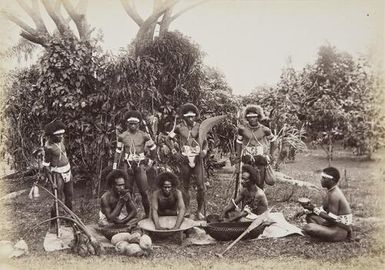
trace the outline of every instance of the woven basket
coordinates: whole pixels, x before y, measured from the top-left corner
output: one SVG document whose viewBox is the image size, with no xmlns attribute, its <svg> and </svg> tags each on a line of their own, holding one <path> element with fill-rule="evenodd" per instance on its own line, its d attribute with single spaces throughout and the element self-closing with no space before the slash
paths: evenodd
<svg viewBox="0 0 385 270">
<path fill-rule="evenodd" d="M 218 241 L 228 241 L 237 239 L 248 227 L 252 222 L 223 222 L 221 223 L 212 223 L 208 224 L 205 228 L 206 232 L 212 237 Z M 264 229 L 266 225 L 262 223 L 257 227 L 244 236 L 243 239 L 250 239 L 257 238 L 261 234 L 262 234 Z"/>
</svg>

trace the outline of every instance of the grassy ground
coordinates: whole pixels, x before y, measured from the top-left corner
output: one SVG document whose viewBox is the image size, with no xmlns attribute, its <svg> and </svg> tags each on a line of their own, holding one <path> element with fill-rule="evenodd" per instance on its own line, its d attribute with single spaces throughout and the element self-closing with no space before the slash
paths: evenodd
<svg viewBox="0 0 385 270">
<path fill-rule="evenodd" d="M 16 240 L 26 233 L 24 237 L 30 248 L 31 255 L 10 261 L 10 264 L 25 269 L 48 269 L 55 265 L 61 265 L 60 269 L 89 269 L 113 267 L 117 269 L 126 268 L 129 261 L 131 269 L 142 268 L 156 268 L 160 265 L 170 270 L 181 266 L 185 269 L 199 268 L 222 269 L 249 269 L 260 265 L 264 268 L 307 269 L 311 267 L 327 269 L 332 267 L 338 269 L 346 268 L 375 269 L 384 264 L 385 245 L 382 241 L 383 231 L 384 180 L 383 159 L 378 154 L 375 161 L 366 161 L 353 157 L 349 153 L 340 151 L 332 164 L 342 171 L 341 187 L 351 204 L 355 219 L 354 236 L 352 240 L 339 243 L 321 243 L 305 237 L 289 237 L 278 239 L 251 240 L 242 242 L 229 251 L 225 259 L 220 261 L 214 254 L 223 251 L 227 243 L 219 243 L 208 246 L 179 246 L 171 242 L 164 245 L 158 242 L 159 246 L 149 258 L 131 258 L 108 254 L 95 258 L 83 258 L 73 255 L 66 251 L 47 254 L 43 249 L 42 245 L 47 226 L 43 226 L 31 232 L 27 229 L 48 217 L 52 201 L 42 192 L 40 199 L 32 201 L 25 194 L 5 203 L 2 212 L 8 217 L 0 220 L 0 239 Z M 270 205 L 276 205 L 274 211 L 282 211 L 288 221 L 299 226 L 304 224 L 303 218 L 293 218 L 301 209 L 296 202 L 297 198 L 304 196 L 311 197 L 315 203 L 321 203 L 321 195 L 316 191 L 283 183 L 277 183 L 272 187 L 267 187 L 266 192 Z M 319 185 L 319 171 L 328 164 L 321 151 L 314 150 L 309 153 L 298 155 L 295 162 L 286 164 L 282 169 L 284 173 L 296 179 L 311 182 Z M 211 180 L 211 187 L 208 191 L 208 213 L 216 213 L 222 209 L 233 189 L 233 179 L 228 167 L 216 173 L 218 174 Z M 86 223 L 96 222 L 98 209 L 98 201 L 90 198 L 89 187 L 79 184 L 76 188 L 75 210 Z M 29 182 L 8 180 L 1 184 L 1 194 L 30 187 Z"/>
</svg>

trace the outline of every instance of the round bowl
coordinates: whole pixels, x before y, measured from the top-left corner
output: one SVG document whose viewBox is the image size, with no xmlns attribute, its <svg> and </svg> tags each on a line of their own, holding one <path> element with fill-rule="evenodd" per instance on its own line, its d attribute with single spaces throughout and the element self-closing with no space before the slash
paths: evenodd
<svg viewBox="0 0 385 270">
<path fill-rule="evenodd" d="M 160 217 L 159 218 L 159 222 L 161 227 L 168 228 L 167 230 L 156 230 L 153 222 L 152 219 L 144 219 L 140 221 L 139 220 L 138 226 L 145 231 L 150 232 L 154 235 L 164 236 L 173 234 L 177 232 L 180 232 L 185 231 L 192 228 L 197 225 L 195 223 L 192 219 L 186 218 L 185 217 L 179 229 L 170 230 L 175 225 L 177 218 L 177 216 L 162 216 Z"/>
</svg>

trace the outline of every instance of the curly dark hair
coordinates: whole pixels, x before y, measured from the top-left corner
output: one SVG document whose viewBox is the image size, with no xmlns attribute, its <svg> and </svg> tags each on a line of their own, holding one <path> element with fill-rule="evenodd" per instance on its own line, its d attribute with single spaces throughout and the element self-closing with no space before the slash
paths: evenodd
<svg viewBox="0 0 385 270">
<path fill-rule="evenodd" d="M 181 115 L 184 116 L 182 115 L 190 111 L 195 113 L 197 118 L 201 117 L 200 116 L 199 110 L 198 109 L 194 104 L 190 103 L 187 103 L 180 106 L 179 110 Z"/>
<path fill-rule="evenodd" d="M 160 174 L 159 174 L 156 179 L 156 182 L 159 188 L 161 188 L 163 185 L 165 181 L 170 181 L 173 187 L 177 187 L 179 185 L 179 181 L 178 177 L 174 174 L 170 172 L 164 172 Z"/>
<path fill-rule="evenodd" d="M 258 179 L 258 177 L 256 169 L 252 166 L 248 164 L 244 164 L 242 167 L 242 172 L 248 172 L 250 174 L 250 178 L 249 179 L 252 184 L 256 184 Z"/>
<path fill-rule="evenodd" d="M 108 186 L 108 187 L 112 188 L 114 184 L 115 186 L 115 180 L 119 178 L 123 178 L 126 182 L 127 178 L 127 174 L 123 170 L 115 169 L 117 170 L 112 170 L 107 176 L 106 178 Z"/>
<path fill-rule="evenodd" d="M 133 117 L 138 118 L 141 123 L 142 119 L 142 116 L 140 112 L 133 110 L 129 111 L 124 114 L 124 121 L 127 121 L 128 118 Z"/>
<path fill-rule="evenodd" d="M 66 125 L 60 120 L 54 120 L 46 125 L 44 129 L 46 136 L 51 136 L 56 131 L 63 129 L 65 130 L 66 129 Z"/>
<path fill-rule="evenodd" d="M 328 167 L 324 169 L 323 168 L 323 172 L 333 177 L 333 179 L 337 182 L 338 182 L 340 178 L 340 174 L 337 168 L 333 167 Z"/>
</svg>

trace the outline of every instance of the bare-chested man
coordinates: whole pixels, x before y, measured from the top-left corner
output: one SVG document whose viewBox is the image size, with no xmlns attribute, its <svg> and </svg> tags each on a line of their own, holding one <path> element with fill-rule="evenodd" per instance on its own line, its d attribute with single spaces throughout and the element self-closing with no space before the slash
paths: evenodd
<svg viewBox="0 0 385 270">
<path fill-rule="evenodd" d="M 249 164 L 255 167 L 258 172 L 257 186 L 263 189 L 265 179 L 266 165 L 274 163 L 276 146 L 275 143 L 275 137 L 269 128 L 260 123 L 265 117 L 262 108 L 256 105 L 250 105 L 246 107 L 244 116 L 246 121 L 246 125 L 240 125 L 238 128 L 238 134 L 236 144 L 237 162 L 240 162 L 241 158 L 244 164 Z M 237 170 L 240 169 L 238 165 Z"/>
<path fill-rule="evenodd" d="M 189 194 L 191 176 L 194 174 L 197 180 L 197 210 L 195 216 L 196 219 L 203 219 L 203 215 L 201 213 L 205 198 L 204 197 L 204 173 L 201 171 L 204 170 L 203 159 L 207 154 L 208 145 L 206 139 L 203 143 L 203 145 L 199 145 L 198 140 L 200 123 L 196 122 L 199 118 L 199 112 L 197 107 L 189 102 L 180 107 L 180 112 L 182 116 L 182 122 L 176 126 L 174 130 L 169 133 L 169 138 L 173 139 L 176 138 L 180 149 L 177 151 L 174 144 L 170 141 L 168 141 L 168 145 L 171 150 L 172 154 L 177 156 L 180 161 L 180 168 L 183 185 L 183 195 L 188 215 L 190 211 L 189 207 L 190 205 L 190 192 Z"/>
<path fill-rule="evenodd" d="M 231 201 L 224 209 L 222 214 L 222 218 L 228 218 L 230 212 L 236 210 L 236 215 L 241 215 L 240 210 L 244 210 L 247 206 L 252 214 L 259 215 L 267 211 L 268 207 L 268 202 L 265 194 L 263 190 L 256 185 L 257 179 L 257 174 L 256 169 L 249 165 L 242 165 L 242 178 L 241 185 L 242 183 L 242 188 L 239 194 L 236 199 Z M 241 203 L 241 209 L 238 209 L 238 204 Z"/>
<path fill-rule="evenodd" d="M 64 201 L 65 205 L 72 210 L 73 198 L 73 183 L 70 164 L 67 155 L 63 140 L 66 127 L 64 123 L 58 119 L 45 126 L 45 134 L 48 139 L 44 146 L 44 152 L 43 169 L 46 176 L 53 184 L 57 186 L 58 195 L 59 199 Z M 51 210 L 51 217 L 56 217 L 56 211 L 54 205 Z M 51 221 L 51 230 L 56 225 L 55 221 Z"/>
<path fill-rule="evenodd" d="M 185 205 L 183 199 L 182 192 L 177 189 L 179 182 L 177 176 L 174 174 L 169 172 L 165 172 L 158 175 L 157 179 L 157 184 L 159 189 L 155 191 L 152 195 L 151 202 L 151 209 L 152 211 L 151 216 L 155 226 L 157 230 L 167 229 L 160 226 L 159 220 L 159 216 L 177 216 L 176 223 L 172 229 L 179 229 L 183 221 L 185 212 Z"/>
<path fill-rule="evenodd" d="M 99 213 L 99 226 L 106 226 L 118 224 L 125 224 L 137 216 L 137 211 L 132 201 L 130 192 L 125 189 L 125 183 L 127 176 L 125 172 L 121 170 L 112 170 L 107 177 L 107 182 L 110 189 L 104 193 L 101 198 L 101 210 Z M 122 213 L 125 206 L 127 215 Z"/>
<path fill-rule="evenodd" d="M 127 130 L 118 135 L 118 139 L 116 151 L 113 164 L 113 169 L 117 169 L 117 163 L 119 158 L 122 153 L 124 158 L 123 168 L 128 174 L 126 184 L 126 188 L 130 189 L 133 193 L 133 184 L 136 183 L 141 196 L 143 207 L 147 217 L 149 214 L 150 208 L 148 190 L 149 189 L 145 167 L 146 165 L 151 166 L 156 157 L 156 146 L 149 134 L 139 130 L 139 126 L 142 119 L 141 114 L 136 111 L 129 111 L 124 117 L 127 126 Z M 151 156 L 150 159 L 146 158 L 145 153 L 145 148 L 146 144 L 149 147 Z"/>
<path fill-rule="evenodd" d="M 352 214 L 351 209 L 343 193 L 337 184 L 340 178 L 339 171 L 333 167 L 328 167 L 323 170 L 321 177 L 321 186 L 327 189 L 327 196 L 324 205 L 320 208 L 316 208 L 313 204 L 309 203 L 303 204 L 304 208 L 313 212 L 308 214 L 306 218 L 308 224 L 305 225 L 303 229 L 304 233 L 312 237 L 318 238 L 325 241 L 341 241 L 351 236 Z"/>
</svg>

